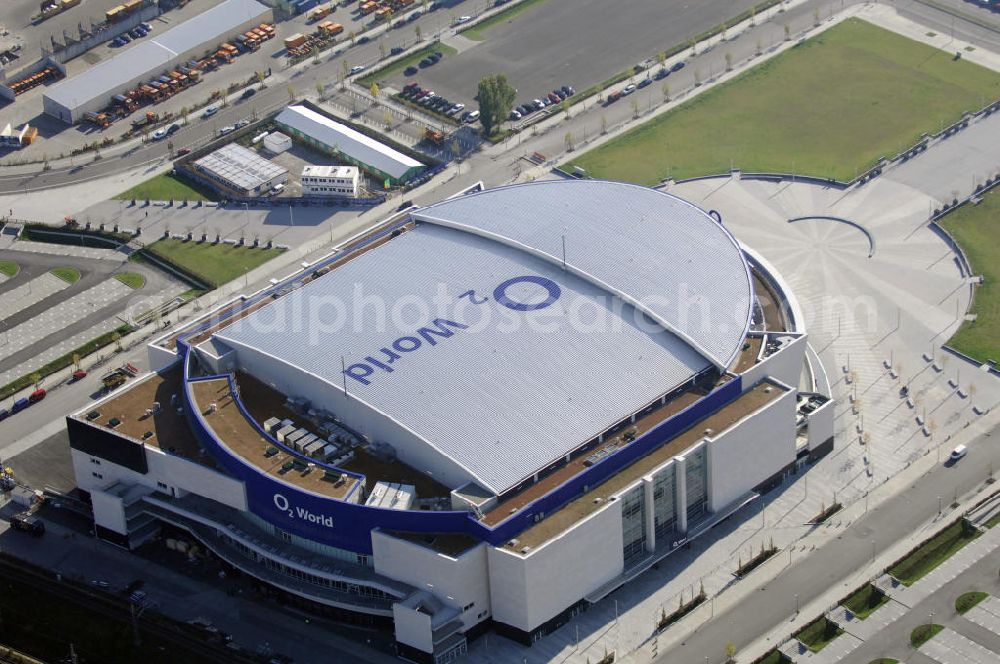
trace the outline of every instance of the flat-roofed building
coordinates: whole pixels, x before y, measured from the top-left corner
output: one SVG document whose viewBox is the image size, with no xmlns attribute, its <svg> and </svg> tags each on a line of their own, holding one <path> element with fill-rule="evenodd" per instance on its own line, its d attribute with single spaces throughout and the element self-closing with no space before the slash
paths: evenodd
<svg viewBox="0 0 1000 664">
<path fill-rule="evenodd" d="M 288 176 L 287 169 L 260 156 L 256 153 L 235 143 L 230 143 L 195 161 L 194 166 L 199 173 L 220 184 L 238 195 L 246 197 L 257 197 L 265 194 L 276 185 L 286 183 Z"/>
<path fill-rule="evenodd" d="M 349 166 L 308 165 L 303 168 L 301 178 L 302 192 L 304 196 L 327 196 L 356 198 L 359 194 L 360 172 L 357 167 Z"/>
<path fill-rule="evenodd" d="M 314 148 L 352 164 L 391 184 L 403 182 L 411 179 L 425 168 L 424 164 L 398 150 L 312 109 L 302 105 L 294 105 L 284 109 L 275 117 L 275 123 L 286 133 Z"/>
</svg>

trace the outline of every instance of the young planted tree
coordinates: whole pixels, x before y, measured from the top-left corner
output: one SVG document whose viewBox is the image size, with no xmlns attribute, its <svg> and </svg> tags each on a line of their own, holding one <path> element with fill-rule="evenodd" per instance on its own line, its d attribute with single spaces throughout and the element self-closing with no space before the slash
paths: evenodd
<svg viewBox="0 0 1000 664">
<path fill-rule="evenodd" d="M 484 77 L 478 84 L 478 93 L 480 118 L 486 137 L 494 134 L 506 117 L 514 102 L 516 91 L 509 83 L 504 74 L 497 74 Z"/>
</svg>

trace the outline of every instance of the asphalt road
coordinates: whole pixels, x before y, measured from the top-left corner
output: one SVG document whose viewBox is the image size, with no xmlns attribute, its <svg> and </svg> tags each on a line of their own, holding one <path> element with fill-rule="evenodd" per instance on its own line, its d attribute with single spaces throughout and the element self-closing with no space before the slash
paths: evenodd
<svg viewBox="0 0 1000 664">
<path fill-rule="evenodd" d="M 656 661 L 666 663 L 689 664 L 695 661 L 715 664 L 725 661 L 724 644 L 731 643 L 740 649 L 794 616 L 796 595 L 801 606 L 807 604 L 830 588 L 842 583 L 872 560 L 874 548 L 876 554 L 917 530 L 922 524 L 937 514 L 940 496 L 951 497 L 957 491 L 959 496 L 981 485 L 988 475 L 988 467 L 1000 467 L 1000 445 L 996 444 L 1000 429 L 994 429 L 991 433 L 973 440 L 967 458 L 953 467 L 939 466 L 904 491 L 891 498 L 846 529 L 841 536 L 830 541 L 790 567 L 753 595 L 721 613 L 688 637 L 682 644 L 663 653 Z"/>
</svg>

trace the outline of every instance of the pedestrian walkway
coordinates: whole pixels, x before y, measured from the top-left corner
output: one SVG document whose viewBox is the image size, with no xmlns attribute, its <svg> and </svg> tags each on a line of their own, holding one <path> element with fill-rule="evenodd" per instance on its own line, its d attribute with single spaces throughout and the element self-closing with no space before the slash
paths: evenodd
<svg viewBox="0 0 1000 664">
<path fill-rule="evenodd" d="M 1000 635 L 1000 599 L 990 595 L 963 615 L 966 619 L 990 631 Z"/>
<path fill-rule="evenodd" d="M 910 609 L 941 588 L 971 566 L 1000 547 L 1000 528 L 994 528 L 987 531 L 981 536 L 958 551 L 921 579 L 909 587 L 901 586 L 891 594 L 892 598 Z"/>
<path fill-rule="evenodd" d="M 123 261 L 128 257 L 117 250 L 84 247 L 69 245 L 18 240 L 10 249 L 18 251 L 95 259 Z"/>
<path fill-rule="evenodd" d="M 10 329 L 6 334 L 7 343 L 3 345 L 4 355 L 12 355 L 42 340 L 51 334 L 77 323 L 96 311 L 121 299 L 129 297 L 134 291 L 117 279 L 110 278 L 86 290 Z"/>
<path fill-rule="evenodd" d="M 71 284 L 49 272 L 47 272 L 9 291 L 0 294 L 0 314 L 3 320 L 7 319 L 54 294 L 68 288 Z"/>
<path fill-rule="evenodd" d="M 922 653 L 943 664 L 997 664 L 1000 660 L 1000 655 L 950 629 L 946 628 L 919 648 Z"/>
</svg>

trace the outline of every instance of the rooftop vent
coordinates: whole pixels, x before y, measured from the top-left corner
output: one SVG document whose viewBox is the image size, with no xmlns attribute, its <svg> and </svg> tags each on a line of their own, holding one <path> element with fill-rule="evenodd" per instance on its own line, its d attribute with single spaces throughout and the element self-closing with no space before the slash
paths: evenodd
<svg viewBox="0 0 1000 664">
<path fill-rule="evenodd" d="M 516 547 L 518 545 L 519 541 L 519 540 L 515 538 L 508 541 L 508 545 L 512 547 Z"/>
<path fill-rule="evenodd" d="M 595 504 L 599 504 L 603 502 L 603 499 L 600 497 L 596 497 L 593 499 L 593 503 Z"/>
<path fill-rule="evenodd" d="M 770 394 L 773 390 L 774 389 L 770 386 L 768 386 L 764 388 L 764 392 L 768 394 Z"/>
<path fill-rule="evenodd" d="M 527 554 L 531 549 L 531 547 L 529 546 L 525 546 L 520 549 L 522 554 Z"/>
<path fill-rule="evenodd" d="M 709 436 L 713 435 L 714 431 L 712 428 L 707 428 L 705 429 L 704 430 L 704 435 Z"/>
</svg>

